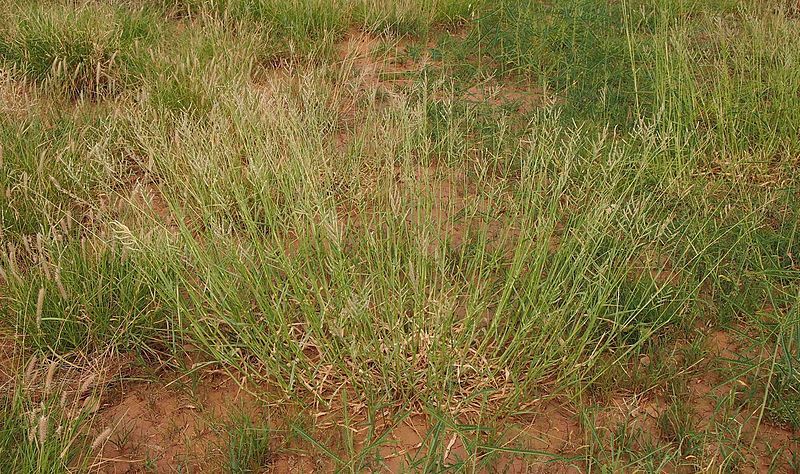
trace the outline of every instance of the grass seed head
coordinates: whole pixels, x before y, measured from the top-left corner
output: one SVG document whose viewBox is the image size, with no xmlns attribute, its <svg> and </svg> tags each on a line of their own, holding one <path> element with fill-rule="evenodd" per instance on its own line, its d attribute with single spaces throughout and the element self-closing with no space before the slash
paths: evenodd
<svg viewBox="0 0 800 474">
<path fill-rule="evenodd" d="M 37 329 L 41 330 L 41 321 L 45 296 L 45 287 L 40 287 L 37 298 L 36 309 L 36 323 Z"/>
<path fill-rule="evenodd" d="M 82 384 L 78 392 L 80 396 L 84 395 L 87 391 L 92 385 L 96 377 L 96 373 L 92 373 Z"/>
<path fill-rule="evenodd" d="M 96 450 L 102 446 L 108 439 L 112 431 L 112 427 L 107 427 L 94 439 L 91 445 L 91 449 L 92 451 Z"/>
<path fill-rule="evenodd" d="M 35 382 L 36 372 L 38 357 L 35 355 L 31 357 L 24 374 L 23 382 L 26 387 L 30 388 Z"/>
<path fill-rule="evenodd" d="M 51 393 L 53 378 L 58 366 L 58 360 L 53 360 L 50 364 L 46 375 L 45 384 L 45 394 L 48 395 Z"/>
<path fill-rule="evenodd" d="M 42 415 L 39 419 L 38 426 L 38 437 L 39 443 L 43 446 L 46 440 L 48 432 L 48 420 L 46 415 Z"/>
</svg>

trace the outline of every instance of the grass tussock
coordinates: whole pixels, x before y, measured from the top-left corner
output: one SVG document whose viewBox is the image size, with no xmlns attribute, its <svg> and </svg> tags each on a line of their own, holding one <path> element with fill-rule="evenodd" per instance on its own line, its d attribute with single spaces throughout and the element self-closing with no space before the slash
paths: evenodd
<svg viewBox="0 0 800 474">
<path fill-rule="evenodd" d="M 94 99 L 115 95 L 139 80 L 146 59 L 139 47 L 157 35 L 151 19 L 141 12 L 127 13 L 111 8 L 86 5 L 76 8 L 57 5 L 34 5 L 19 5 L 3 20 L 4 31 L 0 40 L 0 59 L 20 76 L 55 89 L 72 98 L 84 97 Z"/>
<path fill-rule="evenodd" d="M 8 365 L 0 357 L 0 414 L 13 422 L 0 428 L 0 470 L 93 470 L 124 456 L 138 460 L 135 468 L 246 471 L 289 465 L 300 469 L 481 471 L 514 466 L 616 471 L 796 469 L 798 416 L 797 336 L 800 287 L 797 166 L 800 94 L 796 9 L 785 2 L 635 1 L 571 0 L 560 2 L 182 0 L 178 1 L 46 3 L 20 0 L 0 7 L 0 344 L 6 333 L 15 349 Z M 99 370 L 91 387 L 112 393 L 103 409 L 94 410 L 79 382 L 59 379 L 101 355 L 119 366 L 117 378 Z M 249 400 L 256 408 L 233 416 L 214 409 L 219 399 Z M 212 380 L 222 372 L 236 380 L 235 396 Z M 188 401 L 157 395 L 166 390 L 184 390 Z M 124 394 L 129 389 L 154 397 L 146 402 Z M 159 437 L 146 449 L 130 440 Z M 162 424 L 168 410 L 179 429 Z M 129 429 L 128 411 L 141 423 Z"/>
</svg>

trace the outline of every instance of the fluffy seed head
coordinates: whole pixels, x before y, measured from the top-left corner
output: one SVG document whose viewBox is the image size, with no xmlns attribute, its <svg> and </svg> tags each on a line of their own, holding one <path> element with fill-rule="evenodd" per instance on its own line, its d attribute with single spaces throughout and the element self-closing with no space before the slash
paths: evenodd
<svg viewBox="0 0 800 474">
<path fill-rule="evenodd" d="M 41 329 L 41 320 L 45 295 L 45 288 L 41 287 L 38 293 L 36 307 L 36 324 L 38 329 Z"/>
<path fill-rule="evenodd" d="M 39 418 L 38 429 L 38 436 L 40 445 L 44 445 L 47 437 L 48 423 L 47 416 L 43 415 Z"/>
<path fill-rule="evenodd" d="M 49 365 L 45 381 L 45 394 L 50 394 L 52 387 L 53 378 L 58 366 L 58 362 L 55 360 Z"/>
<path fill-rule="evenodd" d="M 81 395 L 82 395 L 90 388 L 94 381 L 96 377 L 96 373 L 92 373 L 83 383 L 80 388 L 79 393 Z"/>
<path fill-rule="evenodd" d="M 35 381 L 35 370 L 37 365 L 38 359 L 35 354 L 30 360 L 27 366 L 25 371 L 23 380 L 24 384 L 28 387 L 32 386 Z"/>
<path fill-rule="evenodd" d="M 94 440 L 91 445 L 91 450 L 95 450 L 102 446 L 106 441 L 109 437 L 112 431 L 111 427 L 108 427 L 98 435 Z"/>
</svg>

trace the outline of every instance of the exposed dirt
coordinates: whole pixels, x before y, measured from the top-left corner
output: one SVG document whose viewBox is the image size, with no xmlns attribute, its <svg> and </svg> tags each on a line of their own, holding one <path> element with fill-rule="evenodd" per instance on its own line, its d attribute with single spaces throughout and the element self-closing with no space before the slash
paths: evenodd
<svg viewBox="0 0 800 474">
<path fill-rule="evenodd" d="M 638 443 L 676 444 L 683 441 L 675 438 L 673 412 L 685 417 L 689 431 L 706 436 L 708 440 L 720 439 L 729 445 L 726 447 L 710 441 L 703 447 L 706 458 L 715 462 L 711 467 L 721 465 L 726 455 L 722 448 L 729 450 L 734 446 L 748 469 L 766 472 L 771 465 L 788 466 L 794 453 L 800 453 L 800 432 L 783 427 L 771 425 L 763 419 L 759 425 L 757 413 L 736 405 L 738 391 L 745 387 L 745 382 L 737 379 L 727 380 L 720 371 L 727 363 L 738 358 L 744 350 L 730 331 L 715 330 L 706 337 L 707 360 L 703 369 L 694 375 L 687 376 L 685 390 L 675 397 L 656 389 L 643 395 L 618 393 L 610 397 L 596 414 L 595 422 L 598 432 L 609 434 L 624 424 L 628 433 L 634 433 Z M 689 457 L 683 462 L 691 462 Z"/>
<path fill-rule="evenodd" d="M 788 426 L 776 425 L 759 415 L 760 406 L 747 406 L 730 416 L 730 403 L 737 401 L 737 394 L 749 388 L 747 379 L 743 378 L 726 379 L 729 375 L 723 370 L 728 367 L 734 367 L 741 358 L 749 358 L 769 360 L 771 356 L 770 347 L 752 347 L 744 343 L 745 336 L 729 331 L 718 330 L 711 333 L 706 340 L 710 353 L 716 356 L 713 369 L 692 384 L 689 402 L 701 420 L 700 424 L 713 429 L 727 417 L 727 424 L 735 427 L 738 432 L 745 447 L 741 454 L 746 457 L 759 472 L 767 472 L 775 459 L 778 466 L 788 466 L 793 457 L 800 454 L 800 430 L 794 429 Z"/>
<path fill-rule="evenodd" d="M 647 273 L 653 281 L 660 285 L 666 285 L 677 286 L 687 278 L 680 269 L 676 268 L 668 257 L 664 255 L 660 255 L 653 252 L 644 251 L 634 262 L 633 274 L 638 278 Z"/>
<path fill-rule="evenodd" d="M 203 377 L 193 388 L 184 384 L 192 382 L 184 379 L 167 388 L 159 383 L 137 383 L 111 394 L 101 408 L 96 426 L 102 429 L 107 426 L 112 427 L 113 433 L 104 447 L 102 457 L 96 467 L 103 472 L 140 472 L 146 468 L 154 469 L 158 472 L 166 472 L 182 467 L 194 472 L 220 470 L 218 463 L 225 440 L 216 427 L 236 410 L 255 411 L 254 399 L 234 381 L 222 375 Z"/>
<path fill-rule="evenodd" d="M 399 92 L 412 85 L 416 76 L 427 68 L 441 68 L 441 62 L 433 57 L 437 44 L 430 39 L 426 44 L 409 39 L 393 40 L 352 29 L 335 47 L 345 75 L 350 75 L 357 88 L 363 91 L 384 92 L 390 97 L 396 97 Z M 489 77 L 467 88 L 461 97 L 468 102 L 507 107 L 518 113 L 524 114 L 544 105 L 558 102 L 557 98 L 550 96 L 532 84 L 515 83 L 511 81 L 500 81 Z M 435 93 L 434 98 L 444 99 L 449 95 L 443 90 Z M 452 36 L 459 36 L 459 32 L 454 32 Z"/>
<path fill-rule="evenodd" d="M 493 107 L 501 107 L 518 114 L 525 114 L 543 106 L 559 103 L 559 99 L 547 94 L 533 84 L 508 80 L 500 81 L 492 77 L 476 79 L 478 82 L 464 89 L 464 85 L 442 84 L 435 83 L 438 71 L 443 67 L 435 52 L 438 45 L 432 39 L 425 42 L 406 38 L 398 40 L 352 29 L 335 46 L 338 72 L 336 88 L 341 91 L 338 95 L 339 103 L 334 106 L 338 109 L 342 128 L 334 135 L 338 150 L 344 151 L 360 129 L 376 118 L 376 114 L 386 109 L 407 104 L 417 82 L 422 87 L 420 80 L 423 75 L 427 78 L 424 85 L 431 100 L 448 102 L 458 100 L 477 105 L 481 104 Z M 290 71 L 285 71 L 280 80 L 285 81 L 294 74 Z M 460 32 L 449 33 L 457 37 Z"/>
<path fill-rule="evenodd" d="M 341 128 L 335 135 L 338 150 L 343 151 L 352 140 L 357 131 L 365 125 L 365 116 L 378 113 L 390 107 L 401 106 L 406 102 L 415 79 L 423 69 L 434 64 L 428 48 L 423 48 L 419 55 L 412 57 L 405 52 L 410 45 L 408 40 L 396 40 L 352 29 L 335 46 L 337 62 L 334 66 L 338 69 L 336 89 L 339 90 L 337 107 Z"/>
<path fill-rule="evenodd" d="M 136 181 L 131 188 L 130 199 L 134 206 L 138 209 L 150 210 L 155 218 L 173 230 L 177 230 L 177 225 L 174 220 L 168 203 L 163 195 L 156 185 L 152 183 L 140 181 Z"/>
<path fill-rule="evenodd" d="M 290 454 L 288 455 L 279 455 L 267 468 L 266 472 L 278 474 L 304 473 L 321 472 L 326 472 L 322 467 L 324 463 L 320 462 L 319 458 L 297 454 Z"/>
<path fill-rule="evenodd" d="M 732 359 L 737 357 L 741 350 L 740 344 L 736 343 L 732 334 L 726 331 L 718 330 L 709 334 L 707 338 L 707 345 L 710 353 L 725 359 Z"/>
<path fill-rule="evenodd" d="M 430 201 L 431 209 L 420 208 L 411 210 L 408 217 L 409 225 L 431 225 L 438 230 L 437 234 L 449 239 L 452 246 L 457 247 L 463 244 L 467 233 L 480 222 L 480 216 L 489 213 L 489 204 L 462 171 L 441 167 L 421 167 L 416 170 L 415 176 L 399 176 L 401 190 L 411 202 L 421 197 Z M 500 222 L 489 222 L 485 231 L 493 233 L 499 232 Z M 468 206 L 472 212 L 466 213 Z"/>
<path fill-rule="evenodd" d="M 540 451 L 556 454 L 567 454 L 575 452 L 582 444 L 582 436 L 581 429 L 577 414 L 570 410 L 563 404 L 553 401 L 547 401 L 530 408 L 535 412 L 526 419 L 520 420 L 516 428 L 507 433 L 507 439 L 503 447 L 511 447 L 516 444 L 525 449 Z"/>
<path fill-rule="evenodd" d="M 258 405 L 236 382 L 222 375 L 211 375 L 201 379 L 193 388 L 176 384 L 167 388 L 159 383 L 135 383 L 119 391 L 109 390 L 94 423 L 98 432 L 110 425 L 113 431 L 93 469 L 99 472 L 120 473 L 143 472 L 172 472 L 183 469 L 192 472 L 220 472 L 225 454 L 225 434 L 219 424 L 237 409 L 260 417 Z M 542 413 L 513 421 L 513 425 L 504 436 L 500 448 L 521 447 L 559 453 L 570 452 L 578 448 L 581 436 L 573 414 L 557 404 L 547 404 L 540 409 Z M 434 419 L 423 415 L 412 415 L 393 428 L 378 424 L 376 431 L 380 433 L 388 429 L 388 434 L 376 448 L 375 461 L 365 464 L 374 472 L 403 472 L 411 468 L 409 463 L 426 455 Z M 295 472 L 331 472 L 334 467 L 329 460 L 307 443 L 293 441 L 272 453 L 264 472 L 284 473 Z M 492 456 L 490 464 L 493 472 L 578 472 L 567 463 L 541 463 L 548 458 L 534 459 L 487 451 L 480 456 Z M 441 454 L 443 465 L 452 465 L 468 458 L 469 454 L 462 438 L 455 432 L 445 429 Z M 367 431 L 365 420 L 358 421 L 360 417 L 353 420 L 355 444 L 357 450 L 364 448 L 370 441 L 365 438 Z M 320 433 L 341 430 L 340 419 Z"/>
<path fill-rule="evenodd" d="M 431 449 L 435 449 L 434 460 L 438 458 L 441 468 L 458 470 L 465 461 L 469 466 L 475 458 L 479 472 L 527 473 L 532 472 L 579 472 L 576 467 L 556 459 L 557 455 L 573 453 L 580 446 L 581 434 L 574 415 L 558 404 L 547 402 L 539 408 L 537 414 L 508 420 L 505 427 L 500 427 L 502 439 L 490 441 L 493 448 L 475 446 L 469 438 L 476 433 L 468 429 L 461 431 L 437 425 L 437 418 L 421 413 L 409 415 L 396 424 L 389 419 L 377 422 L 372 438 L 367 439 L 368 427 L 364 420 L 355 419 L 350 428 L 345 428 L 338 422 L 326 431 L 348 429 L 352 431 L 356 453 L 373 445 L 372 450 L 362 461 L 364 470 L 368 472 L 419 472 L 425 466 L 419 461 L 430 462 Z M 546 451 L 553 455 L 530 456 L 514 455 L 513 449 L 522 449 Z M 433 447 L 434 438 L 439 439 L 437 447 Z"/>
<path fill-rule="evenodd" d="M 384 446 L 379 449 L 380 455 L 385 461 L 385 469 L 394 472 L 398 472 L 407 465 L 407 456 L 413 457 L 415 451 L 421 448 L 426 434 L 429 428 L 425 419 L 420 416 L 412 416 L 392 431 L 389 442 Z"/>
<path fill-rule="evenodd" d="M 493 80 L 489 80 L 481 84 L 475 85 L 467 89 L 464 97 L 467 101 L 482 104 L 486 104 L 497 107 L 507 107 L 520 114 L 526 114 L 540 107 L 556 100 L 547 96 L 543 91 L 531 86 L 523 86 L 505 83 L 501 83 Z"/>
<path fill-rule="evenodd" d="M 288 436 L 280 415 L 265 413 L 262 405 L 225 374 L 212 372 L 192 381 L 186 376 L 166 386 L 163 382 L 140 382 L 106 390 L 101 408 L 93 425 L 98 432 L 112 426 L 113 432 L 94 467 L 98 472 L 169 472 L 181 469 L 197 472 L 219 472 L 226 455 L 226 436 L 223 423 L 233 413 L 245 413 L 262 420 L 269 416 L 269 426 L 276 431 L 271 436 L 271 453 L 264 472 L 329 472 L 335 467 L 319 450 L 295 436 Z M 580 461 L 561 461 L 556 457 L 577 458 L 585 455 L 589 435 L 569 403 L 551 400 L 531 403 L 526 409 L 532 414 L 503 421 L 500 435 L 489 442 L 496 450 L 480 448 L 477 452 L 479 462 L 485 462 L 487 472 L 580 472 Z M 665 394 L 656 391 L 642 395 L 620 393 L 612 396 L 594 412 L 593 425 L 602 442 L 624 423 L 630 433 L 635 433 L 637 445 L 677 443 L 661 421 L 672 403 Z M 427 415 L 414 414 L 393 425 L 390 417 L 375 424 L 375 433 L 389 432 L 363 466 L 373 471 L 402 472 L 414 468 L 412 462 L 428 454 L 431 433 L 436 420 Z M 759 424 L 756 440 L 749 449 L 756 425 L 755 417 L 745 418 L 741 413 L 732 419 L 741 427 L 740 451 L 749 467 L 767 470 L 778 447 L 784 449 L 777 459 L 777 465 L 786 465 L 793 452 L 798 452 L 798 433 L 766 423 Z M 718 404 L 732 389 L 711 370 L 689 378 L 683 399 L 696 432 L 715 435 L 727 417 Z M 343 429 L 353 430 L 356 453 L 376 439 L 367 439 L 368 428 L 362 407 L 353 408 L 350 428 L 344 427 L 333 409 L 316 417 L 317 431 L 313 434 L 345 458 L 340 435 L 329 436 L 325 433 L 341 433 Z M 446 427 L 440 434 L 440 454 L 443 465 L 452 465 L 468 458 L 471 453 L 463 437 Z M 709 356 L 713 360 L 738 350 L 732 337 L 723 332 L 714 332 L 709 339 Z M 704 446 L 711 459 L 722 460 L 721 447 L 711 443 Z M 513 449 L 534 450 L 548 455 L 514 455 Z"/>
<path fill-rule="evenodd" d="M 411 84 L 413 79 L 412 75 L 435 63 L 430 53 L 433 43 L 429 43 L 422 46 L 419 53 L 413 56 L 407 53 L 410 47 L 417 46 L 409 40 L 395 40 L 356 30 L 350 30 L 336 46 L 337 55 L 345 75 L 353 75 L 358 85 L 365 89 L 373 89 L 384 88 L 388 90 L 397 87 L 407 86 Z"/>
</svg>

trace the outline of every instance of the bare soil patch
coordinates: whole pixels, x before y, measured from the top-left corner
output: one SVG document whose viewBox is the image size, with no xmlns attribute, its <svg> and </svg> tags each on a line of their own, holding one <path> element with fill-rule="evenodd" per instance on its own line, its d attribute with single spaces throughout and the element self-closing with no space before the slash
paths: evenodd
<svg viewBox="0 0 800 474">
<path fill-rule="evenodd" d="M 187 468 L 191 471 L 219 471 L 219 462 L 225 438 L 217 428 L 218 423 L 236 410 L 255 411 L 253 398 L 234 381 L 225 376 L 218 375 L 201 378 L 195 387 L 189 388 L 175 384 L 168 386 L 158 382 L 138 383 L 125 387 L 110 395 L 99 412 L 98 426 L 111 426 L 114 432 L 104 447 L 98 467 L 101 472 L 141 472 L 145 467 L 153 468 L 158 472 L 167 472 L 178 467 Z"/>
<path fill-rule="evenodd" d="M 390 89 L 400 86 L 409 86 L 412 81 L 410 76 L 422 70 L 427 66 L 437 64 L 430 52 L 434 44 L 430 42 L 420 46 L 420 53 L 414 57 L 406 53 L 408 49 L 417 44 L 408 39 L 396 40 L 356 30 L 350 30 L 336 46 L 337 56 L 341 63 L 344 70 L 352 73 L 363 88 L 368 89 L 383 88 Z"/>
<path fill-rule="evenodd" d="M 208 372 L 192 380 L 188 375 L 175 380 L 164 374 L 157 381 L 124 383 L 120 386 L 111 385 L 101 391 L 101 404 L 92 425 L 97 433 L 110 426 L 113 431 L 92 468 L 99 472 L 122 473 L 187 469 L 193 472 L 220 472 L 226 455 L 227 433 L 223 425 L 231 414 L 246 413 L 257 419 L 265 419 L 264 407 L 235 380 L 220 372 Z M 496 449 L 478 450 L 479 459 L 489 459 L 490 472 L 580 472 L 580 460 L 587 448 L 587 429 L 568 401 L 551 400 L 534 401 L 527 406 L 530 415 L 513 417 L 500 425 L 502 436 L 492 444 Z M 655 390 L 642 395 L 621 393 L 609 396 L 594 416 L 595 430 L 603 437 L 612 433 L 623 424 L 638 437 L 638 443 L 671 444 L 670 435 L 664 431 L 663 417 L 673 403 Z M 369 464 L 375 472 L 406 472 L 413 461 L 425 455 L 436 419 L 419 412 L 394 425 L 389 417 L 375 426 L 376 433 L 389 432 L 377 448 L 376 461 Z M 757 419 L 743 412 L 733 418 L 741 428 L 740 452 L 752 467 L 765 470 L 775 464 L 774 457 L 779 448 L 778 465 L 788 465 L 793 453 L 800 452 L 797 432 L 763 422 L 757 426 Z M 329 460 L 310 444 L 286 436 L 286 415 L 276 415 L 281 409 L 271 410 L 270 422 L 272 450 L 264 472 L 330 472 L 334 467 Z M 718 407 L 720 401 L 732 387 L 711 369 L 690 378 L 684 400 L 689 409 L 692 424 L 698 432 L 712 435 L 720 429 L 719 423 L 732 420 Z M 443 465 L 452 465 L 471 456 L 461 433 L 446 429 L 443 434 L 445 450 L 441 454 Z M 707 340 L 712 361 L 734 355 L 739 349 L 733 337 L 725 331 L 714 331 Z M 368 426 L 363 407 L 353 407 L 351 424 L 357 451 L 368 445 Z M 317 421 L 317 431 L 311 434 L 324 440 L 329 432 L 339 432 L 344 428 L 334 408 Z M 0 337 L 0 348 L 7 349 L 0 360 L 1 374 L 13 375 L 18 368 L 6 368 L 14 341 Z M 124 361 L 105 364 L 93 386 L 102 387 L 113 372 L 123 370 Z M 722 447 L 712 443 L 704 445 L 711 459 L 722 460 Z M 513 449 L 533 450 L 547 455 L 515 455 Z M 346 457 L 339 444 L 331 448 Z M 73 377 L 82 384 L 87 376 Z M 559 461 L 559 457 L 577 461 Z"/>
<path fill-rule="evenodd" d="M 554 102 L 556 99 L 550 98 L 540 89 L 530 86 L 523 86 L 510 83 L 502 83 L 491 80 L 480 84 L 475 85 L 467 89 L 464 97 L 468 101 L 473 103 L 484 104 L 497 107 L 507 107 L 516 112 L 522 114 L 526 114 L 550 102 Z"/>
</svg>

